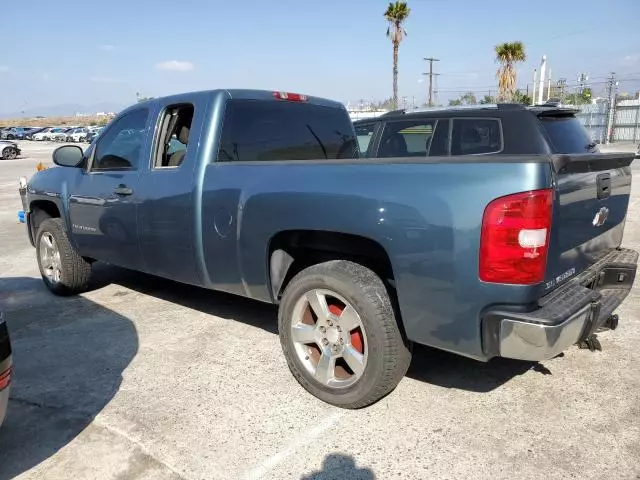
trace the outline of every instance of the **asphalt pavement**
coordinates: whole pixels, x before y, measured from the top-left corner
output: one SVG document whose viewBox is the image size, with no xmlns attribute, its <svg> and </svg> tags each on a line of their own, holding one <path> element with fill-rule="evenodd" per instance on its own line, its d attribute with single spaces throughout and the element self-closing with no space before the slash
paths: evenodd
<svg viewBox="0 0 640 480">
<path fill-rule="evenodd" d="M 357 411 L 340 410 L 318 401 L 301 388 L 289 373 L 279 346 L 275 307 L 98 264 L 90 293 L 74 298 L 56 298 L 46 291 L 39 276 L 33 247 L 28 244 L 24 225 L 17 222 L 19 177 L 32 175 L 39 160 L 49 162 L 54 144 L 23 142 L 24 158 L 0 162 L 0 308 L 4 309 L 14 344 L 15 376 L 7 419 L 0 430 L 0 479 L 343 479 L 483 479 L 640 479 L 640 290 L 636 286 L 621 309 L 619 329 L 598 335 L 604 351 L 594 353 L 573 347 L 560 357 L 537 364 L 497 359 L 486 364 L 426 348 L 417 348 L 411 370 L 394 392 L 372 407 Z M 637 185 L 633 189 L 624 246 L 640 249 L 640 195 Z"/>
</svg>

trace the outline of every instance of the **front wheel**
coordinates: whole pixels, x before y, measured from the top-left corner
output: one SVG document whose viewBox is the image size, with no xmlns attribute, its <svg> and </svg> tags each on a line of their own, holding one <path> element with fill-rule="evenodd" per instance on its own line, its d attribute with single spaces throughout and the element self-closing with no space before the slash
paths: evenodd
<svg viewBox="0 0 640 480">
<path fill-rule="evenodd" d="M 70 243 L 61 218 L 52 218 L 42 222 L 38 231 L 36 239 L 36 247 L 39 269 L 44 282 L 48 289 L 55 294 L 65 296 L 80 293 L 87 289 L 91 274 L 91 264 L 81 257 Z"/>
<path fill-rule="evenodd" d="M 5 160 L 11 160 L 17 158 L 17 152 L 15 148 L 11 147 L 6 147 L 2 150 L 2 154 L 1 158 Z"/>
<path fill-rule="evenodd" d="M 295 276 L 285 290 L 279 310 L 279 332 L 282 348 L 291 372 L 300 384 L 314 396 L 332 405 L 351 409 L 364 407 L 376 402 L 394 389 L 407 371 L 411 358 L 408 342 L 403 337 L 397 322 L 391 300 L 384 284 L 374 272 L 362 265 L 347 261 L 337 260 L 311 266 Z"/>
</svg>

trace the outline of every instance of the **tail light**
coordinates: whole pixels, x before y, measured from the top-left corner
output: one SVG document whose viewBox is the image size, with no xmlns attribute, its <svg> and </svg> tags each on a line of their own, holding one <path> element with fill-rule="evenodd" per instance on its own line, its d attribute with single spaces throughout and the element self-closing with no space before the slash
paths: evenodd
<svg viewBox="0 0 640 480">
<path fill-rule="evenodd" d="M 283 92 L 279 91 L 274 91 L 273 95 L 276 99 L 292 101 L 297 102 L 305 102 L 308 100 L 308 96 L 296 93 Z"/>
<path fill-rule="evenodd" d="M 0 391 L 4 390 L 7 386 L 8 387 L 11 382 L 11 368 L 8 368 L 8 369 L 1 373 L 0 374 Z"/>
<path fill-rule="evenodd" d="M 483 216 L 480 246 L 479 277 L 483 282 L 528 285 L 544 281 L 547 259 L 552 216 L 553 190 L 547 189 L 519 193 L 499 198 L 491 202 L 486 208 Z"/>
</svg>

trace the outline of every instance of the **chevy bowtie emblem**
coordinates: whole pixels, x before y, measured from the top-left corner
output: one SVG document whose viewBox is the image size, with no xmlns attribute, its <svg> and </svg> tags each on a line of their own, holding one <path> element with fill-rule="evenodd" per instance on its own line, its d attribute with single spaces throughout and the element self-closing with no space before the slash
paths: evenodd
<svg viewBox="0 0 640 480">
<path fill-rule="evenodd" d="M 606 221 L 609 213 L 609 209 L 606 207 L 602 207 L 596 214 L 593 219 L 592 224 L 596 227 L 602 226 Z"/>
</svg>

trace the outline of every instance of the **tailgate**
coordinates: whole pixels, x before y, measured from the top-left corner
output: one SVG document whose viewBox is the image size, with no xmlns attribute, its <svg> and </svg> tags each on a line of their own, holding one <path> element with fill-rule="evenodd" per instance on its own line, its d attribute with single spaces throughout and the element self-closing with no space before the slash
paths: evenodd
<svg viewBox="0 0 640 480">
<path fill-rule="evenodd" d="M 540 122 L 547 135 L 551 148 L 555 153 L 552 157 L 556 192 L 552 224 L 551 239 L 544 290 L 550 291 L 570 278 L 582 272 L 613 249 L 621 247 L 632 182 L 631 163 L 634 159 L 634 154 L 620 153 L 599 153 L 578 120 L 573 115 L 541 116 Z"/>
</svg>

